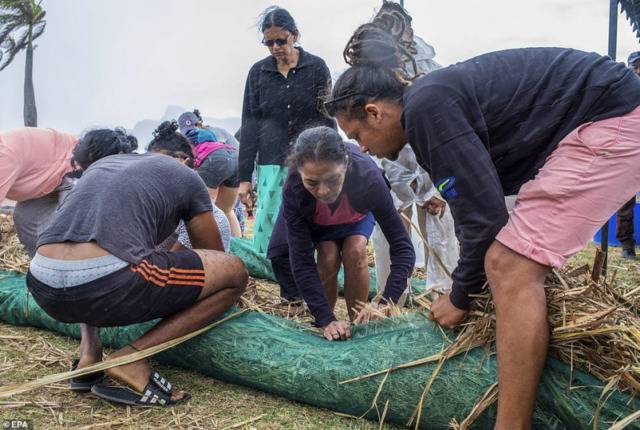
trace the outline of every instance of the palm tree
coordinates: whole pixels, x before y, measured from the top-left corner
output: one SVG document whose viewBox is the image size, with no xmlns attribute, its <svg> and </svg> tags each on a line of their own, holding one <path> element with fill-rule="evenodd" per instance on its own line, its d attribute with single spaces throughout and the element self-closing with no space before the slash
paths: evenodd
<svg viewBox="0 0 640 430">
<path fill-rule="evenodd" d="M 33 41 L 43 34 L 46 25 L 45 12 L 41 5 L 42 0 L 38 1 L 32 0 L 0 0 L 0 72 L 8 66 L 19 52 L 26 48 L 26 60 L 24 90 L 24 126 L 37 126 L 37 113 L 33 80 L 33 52 L 35 48 Z"/>
</svg>

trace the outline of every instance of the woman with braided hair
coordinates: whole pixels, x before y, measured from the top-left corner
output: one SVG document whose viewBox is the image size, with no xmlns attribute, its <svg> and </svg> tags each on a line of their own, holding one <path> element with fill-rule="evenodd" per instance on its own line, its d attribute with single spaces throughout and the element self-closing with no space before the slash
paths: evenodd
<svg viewBox="0 0 640 430">
<path fill-rule="evenodd" d="M 444 202 L 439 196 L 429 176 L 418 164 L 410 145 L 405 145 L 396 160 L 381 159 L 379 163 L 390 183 L 396 207 L 402 214 L 411 219 L 415 210 L 417 224 L 420 232 L 427 242 L 428 246 L 421 247 L 424 251 L 424 265 L 426 273 L 425 285 L 429 290 L 448 291 L 451 286 L 450 272 L 455 268 L 459 254 L 459 247 L 454 231 L 453 219 L 449 210 Z M 425 74 L 442 67 L 433 60 L 436 51 L 413 33 L 411 17 L 398 3 L 384 0 L 382 6 L 372 21 L 373 26 L 385 31 L 402 45 L 411 61 L 404 61 L 403 68 L 406 74 L 414 73 Z M 389 246 L 377 225 L 372 235 L 372 240 L 375 262 L 376 286 L 379 292 L 383 290 L 390 270 Z M 409 222 L 404 223 L 411 235 L 412 228 Z M 439 256 L 437 258 L 429 254 L 429 248 Z"/>
<path fill-rule="evenodd" d="M 479 292 L 487 279 L 496 306 L 499 397 L 496 429 L 530 428 L 537 386 L 543 368 L 549 339 L 544 281 L 552 267 L 561 267 L 567 259 L 581 249 L 612 213 L 640 189 L 640 81 L 626 67 L 598 54 L 559 48 L 524 48 L 490 53 L 435 71 L 417 79 L 404 73 L 402 63 L 410 60 L 397 39 L 367 24 L 356 31 L 344 52 L 352 67 L 337 80 L 327 107 L 347 136 L 357 141 L 365 152 L 393 160 L 406 142 L 410 143 L 419 164 L 429 172 L 437 188 L 451 208 L 461 249 L 458 264 L 454 271 L 452 291 L 433 302 L 430 317 L 446 327 L 457 327 L 467 316 L 472 293 Z M 505 206 L 504 195 L 517 194 L 516 206 L 510 216 Z"/>
</svg>

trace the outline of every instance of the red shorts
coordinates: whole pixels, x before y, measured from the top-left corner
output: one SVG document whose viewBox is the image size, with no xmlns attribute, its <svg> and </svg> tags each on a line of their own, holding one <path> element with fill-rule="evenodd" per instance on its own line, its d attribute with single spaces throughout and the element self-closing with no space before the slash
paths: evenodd
<svg viewBox="0 0 640 430">
<path fill-rule="evenodd" d="M 583 124 L 566 136 L 548 158 L 536 177 L 522 186 L 507 224 L 497 235 L 496 240 L 523 256 L 546 266 L 561 267 L 567 259 L 585 247 L 599 228 L 626 202 L 640 191 L 640 106 L 628 114 L 600 121 Z"/>
</svg>

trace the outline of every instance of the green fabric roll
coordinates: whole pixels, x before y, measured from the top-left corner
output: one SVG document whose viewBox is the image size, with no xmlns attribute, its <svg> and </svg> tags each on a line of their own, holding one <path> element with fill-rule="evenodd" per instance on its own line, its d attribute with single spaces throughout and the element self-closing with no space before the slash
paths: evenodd
<svg viewBox="0 0 640 430">
<path fill-rule="evenodd" d="M 421 313 L 409 314 L 354 327 L 352 341 L 329 342 L 302 324 L 255 312 L 247 312 L 193 339 L 154 357 L 161 362 L 197 371 L 230 383 L 245 385 L 298 401 L 357 416 L 364 414 L 370 419 L 379 419 L 375 409 L 371 409 L 374 398 L 380 414 L 388 400 L 388 412 L 384 421 L 403 424 L 408 421 L 418 403 L 424 387 L 436 368 L 437 362 L 389 373 L 383 386 L 384 374 L 344 385 L 341 381 L 439 353 L 449 342 L 438 328 Z M 533 429 L 606 429 L 614 422 L 640 409 L 640 401 L 615 390 L 600 400 L 603 384 L 587 374 L 549 357 L 539 388 L 533 422 Z M 487 355 L 483 348 L 477 348 L 445 361 L 424 400 L 420 429 L 446 429 L 453 417 L 460 423 L 470 411 L 474 404 L 496 380 L 496 355 Z M 79 338 L 79 324 L 66 324 L 55 321 L 39 308 L 32 297 L 27 301 L 23 275 L 0 271 L 0 319 L 10 324 L 45 328 Z M 156 323 L 152 321 L 125 327 L 101 328 L 103 344 L 118 349 L 139 337 Z M 492 428 L 496 412 L 495 404 L 481 415 L 473 428 L 482 429 Z M 594 427 L 593 416 L 600 406 L 598 425 Z M 636 422 L 627 428 L 639 428 Z"/>
<path fill-rule="evenodd" d="M 258 200 L 253 235 L 253 246 L 255 251 L 262 254 L 266 254 L 272 231 L 276 221 L 282 200 L 282 192 L 283 186 L 288 174 L 288 167 L 279 165 L 257 165 L 257 172 L 258 186 L 257 184 Z"/>
</svg>

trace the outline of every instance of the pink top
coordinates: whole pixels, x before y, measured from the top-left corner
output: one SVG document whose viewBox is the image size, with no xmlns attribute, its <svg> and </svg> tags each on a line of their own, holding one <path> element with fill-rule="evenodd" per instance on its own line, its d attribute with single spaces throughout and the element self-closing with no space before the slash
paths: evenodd
<svg viewBox="0 0 640 430">
<path fill-rule="evenodd" d="M 324 225 L 351 224 L 359 221 L 366 217 L 366 214 L 361 214 L 353 209 L 345 193 L 343 193 L 339 198 L 339 205 L 333 212 L 328 204 L 322 203 L 316 200 L 316 206 L 314 216 L 314 220 L 315 224 Z"/>
<path fill-rule="evenodd" d="M 203 142 L 197 145 L 193 148 L 193 152 L 195 157 L 194 163 L 194 167 L 198 168 L 206 158 L 210 154 L 220 149 L 227 148 L 236 149 L 232 146 L 221 142 L 213 142 L 209 141 L 207 142 Z"/>
<path fill-rule="evenodd" d="M 28 128 L 21 128 L 0 132 L 0 203 L 6 198 L 17 201 L 23 201 L 41 197 L 54 191 L 60 184 L 65 174 L 73 170 L 70 162 L 73 149 L 77 143 L 78 138 L 70 134 L 63 133 L 50 129 Z"/>
</svg>

